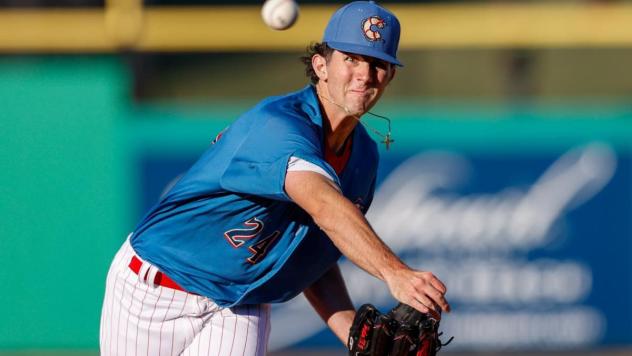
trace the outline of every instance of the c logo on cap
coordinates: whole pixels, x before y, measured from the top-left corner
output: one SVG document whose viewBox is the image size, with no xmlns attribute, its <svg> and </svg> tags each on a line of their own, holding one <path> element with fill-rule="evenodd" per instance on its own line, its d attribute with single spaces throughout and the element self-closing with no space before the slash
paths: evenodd
<svg viewBox="0 0 632 356">
<path fill-rule="evenodd" d="M 371 41 L 379 41 L 382 37 L 379 30 L 384 28 L 386 24 L 385 21 L 378 16 L 373 16 L 364 20 L 362 24 L 363 31 L 366 38 Z"/>
</svg>

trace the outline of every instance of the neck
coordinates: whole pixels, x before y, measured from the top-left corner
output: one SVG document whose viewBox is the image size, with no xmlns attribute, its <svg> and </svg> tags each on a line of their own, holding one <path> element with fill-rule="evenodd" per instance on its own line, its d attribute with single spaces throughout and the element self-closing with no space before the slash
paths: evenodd
<svg viewBox="0 0 632 356">
<path fill-rule="evenodd" d="M 323 127 L 325 134 L 325 143 L 332 152 L 338 152 L 343 146 L 345 142 L 359 121 L 359 117 L 349 113 L 345 107 L 331 100 L 325 86 L 319 84 L 315 87 L 320 104 L 323 118 Z"/>
<path fill-rule="evenodd" d="M 357 124 L 356 120 L 347 120 L 341 123 L 336 127 L 332 126 L 331 120 L 324 120 L 325 143 L 330 151 L 335 152 L 340 152 L 348 138 Z"/>
</svg>

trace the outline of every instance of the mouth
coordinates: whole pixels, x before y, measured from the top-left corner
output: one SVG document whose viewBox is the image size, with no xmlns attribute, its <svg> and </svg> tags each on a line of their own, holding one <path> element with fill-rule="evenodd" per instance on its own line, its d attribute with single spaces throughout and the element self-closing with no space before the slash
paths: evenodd
<svg viewBox="0 0 632 356">
<path fill-rule="evenodd" d="M 353 94 L 361 96 L 369 96 L 373 93 L 372 89 L 368 88 L 364 88 L 366 89 L 352 89 L 349 91 Z"/>
</svg>

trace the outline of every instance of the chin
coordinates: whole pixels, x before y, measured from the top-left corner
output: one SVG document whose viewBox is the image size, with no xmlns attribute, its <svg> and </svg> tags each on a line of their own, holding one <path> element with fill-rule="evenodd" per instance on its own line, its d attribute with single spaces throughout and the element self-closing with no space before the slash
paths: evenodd
<svg viewBox="0 0 632 356">
<path fill-rule="evenodd" d="M 349 106 L 348 108 L 351 114 L 356 116 L 360 116 L 364 114 L 368 111 L 368 108 L 366 108 L 363 106 Z"/>
<path fill-rule="evenodd" d="M 362 115 L 366 113 L 370 108 L 372 106 L 368 103 L 364 102 L 359 103 L 357 102 L 355 103 L 347 106 L 349 110 L 353 113 L 358 115 Z"/>
</svg>

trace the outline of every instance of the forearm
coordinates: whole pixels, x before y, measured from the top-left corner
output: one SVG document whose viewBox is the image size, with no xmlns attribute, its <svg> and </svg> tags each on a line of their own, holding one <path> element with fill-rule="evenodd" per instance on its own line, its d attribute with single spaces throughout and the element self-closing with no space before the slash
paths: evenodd
<svg viewBox="0 0 632 356">
<path fill-rule="evenodd" d="M 349 330 L 355 315 L 355 311 L 345 286 L 343 278 L 337 265 L 336 265 L 311 286 L 303 292 L 305 296 L 316 311 L 338 338 L 345 344 L 348 338 Z"/>
<path fill-rule="evenodd" d="M 313 216 L 319 226 L 330 238 L 339 250 L 354 263 L 374 276 L 382 280 L 387 280 L 388 274 L 400 269 L 408 268 L 376 234 L 362 213 L 349 201 L 341 196 L 332 196 L 322 196 L 322 200 L 332 200 L 324 202 L 323 206 L 336 206 L 336 209 L 324 209 Z"/>
<path fill-rule="evenodd" d="M 344 345 L 347 345 L 349 336 L 350 329 L 355 315 L 355 310 L 345 310 L 334 313 L 330 316 L 326 322 L 328 326 L 332 331 L 340 340 Z"/>
</svg>

